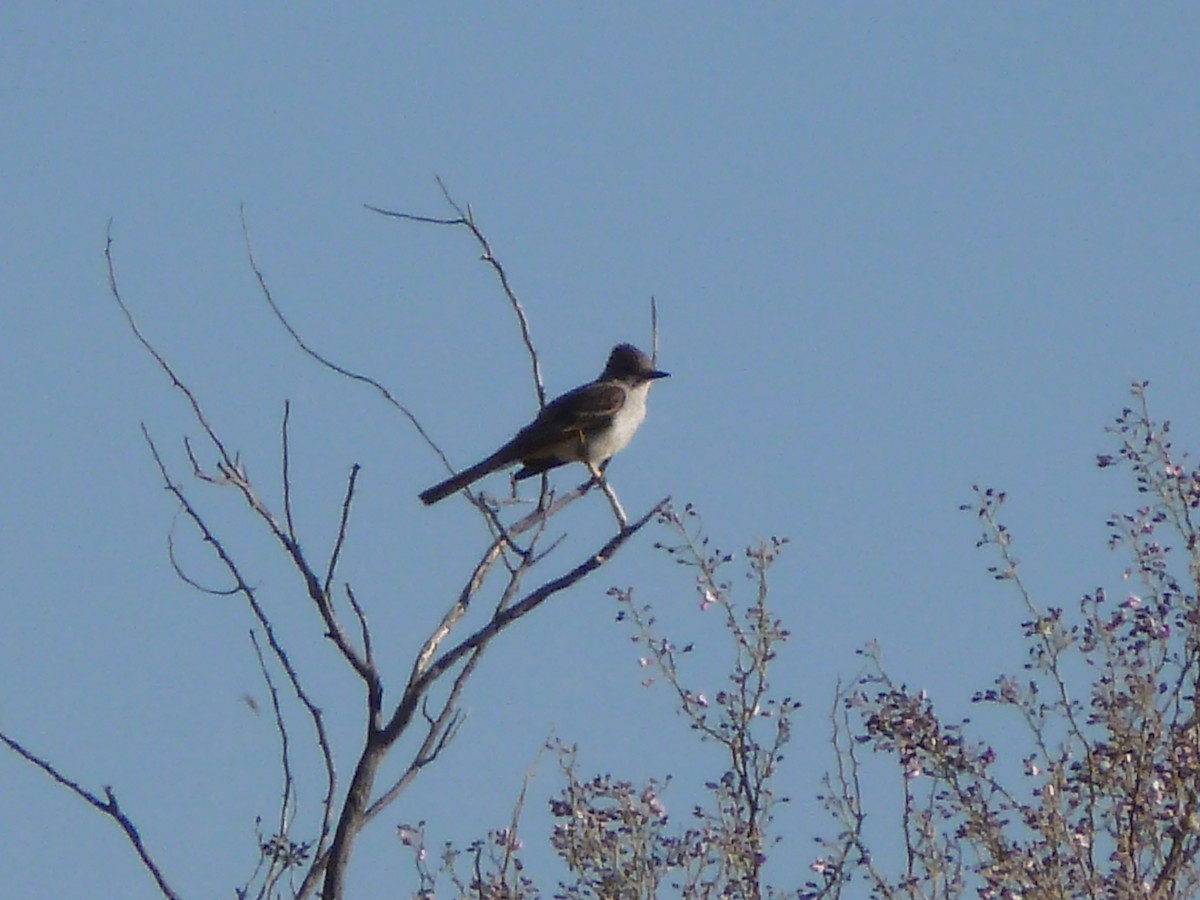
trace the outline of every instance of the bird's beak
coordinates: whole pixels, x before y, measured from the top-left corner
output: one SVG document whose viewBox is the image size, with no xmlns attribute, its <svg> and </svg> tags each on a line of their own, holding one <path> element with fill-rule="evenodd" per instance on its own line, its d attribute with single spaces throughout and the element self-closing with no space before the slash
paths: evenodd
<svg viewBox="0 0 1200 900">
<path fill-rule="evenodd" d="M 645 374 L 647 379 L 652 380 L 670 377 L 670 373 L 659 370 L 653 370 Z"/>
</svg>

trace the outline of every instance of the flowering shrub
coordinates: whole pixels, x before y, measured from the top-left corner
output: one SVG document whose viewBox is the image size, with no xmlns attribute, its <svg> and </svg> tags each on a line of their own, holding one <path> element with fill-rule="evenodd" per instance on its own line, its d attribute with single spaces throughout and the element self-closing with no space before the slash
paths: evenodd
<svg viewBox="0 0 1200 900">
<path fill-rule="evenodd" d="M 1029 747 L 1015 779 L 997 775 L 997 752 L 987 740 L 970 740 L 964 723 L 941 722 L 929 698 L 894 682 L 885 670 L 875 647 L 864 651 L 869 667 L 857 683 L 842 692 L 843 713 L 835 740 L 840 764 L 822 799 L 841 826 L 839 835 L 821 840 L 823 852 L 801 897 L 839 897 L 848 883 L 864 882 L 874 897 L 1094 898 L 1191 898 L 1200 893 L 1200 813 L 1200 725 L 1196 704 L 1200 672 L 1200 610 L 1197 603 L 1200 550 L 1195 518 L 1200 499 L 1200 470 L 1186 466 L 1170 444 L 1170 423 L 1155 424 L 1147 409 L 1144 382 L 1133 386 L 1134 403 L 1109 428 L 1119 444 L 1117 452 L 1097 457 L 1100 468 L 1126 466 L 1143 501 L 1135 511 L 1110 518 L 1110 546 L 1130 554 L 1125 597 L 1114 601 L 1102 587 L 1084 595 L 1072 609 L 1037 604 L 1022 580 L 1009 531 L 998 519 L 1006 495 L 977 487 L 973 510 L 984 529 L 978 546 L 991 548 L 999 558 L 989 572 L 1015 588 L 1029 615 L 1023 626 L 1028 655 L 1020 674 L 1003 674 L 972 700 L 1011 711 Z M 907 863 L 900 874 L 885 873 L 875 862 L 863 836 L 864 806 L 857 779 L 859 746 L 894 758 L 902 774 L 901 838 Z"/>
</svg>

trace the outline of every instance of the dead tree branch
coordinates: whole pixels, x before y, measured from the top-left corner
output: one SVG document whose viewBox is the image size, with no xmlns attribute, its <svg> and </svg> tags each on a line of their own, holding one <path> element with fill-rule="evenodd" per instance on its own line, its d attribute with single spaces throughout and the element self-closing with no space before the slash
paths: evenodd
<svg viewBox="0 0 1200 900">
<path fill-rule="evenodd" d="M 134 849 L 145 868 L 150 872 L 163 896 L 169 900 L 180 900 L 180 896 L 169 885 L 163 873 L 146 847 L 136 826 L 121 808 L 114 791 L 110 786 L 104 786 L 104 799 L 61 773 L 57 767 L 4 733 L 0 731 L 0 741 L 19 756 L 40 769 L 55 781 L 116 822 Z"/>
</svg>

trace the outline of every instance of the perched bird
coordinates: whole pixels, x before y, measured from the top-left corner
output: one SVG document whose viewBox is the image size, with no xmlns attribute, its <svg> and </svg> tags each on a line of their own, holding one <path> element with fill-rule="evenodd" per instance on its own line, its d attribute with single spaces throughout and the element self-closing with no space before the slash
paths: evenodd
<svg viewBox="0 0 1200 900">
<path fill-rule="evenodd" d="M 620 344 L 613 349 L 603 372 L 595 381 L 579 386 L 548 403 L 535 419 L 495 452 L 480 462 L 425 490 L 418 496 L 428 506 L 466 487 L 486 475 L 520 461 L 524 465 L 515 476 L 518 480 L 536 475 L 569 462 L 581 461 L 598 467 L 627 445 L 646 415 L 646 399 L 652 382 L 669 374 L 655 369 L 649 357 L 631 344 Z"/>
</svg>

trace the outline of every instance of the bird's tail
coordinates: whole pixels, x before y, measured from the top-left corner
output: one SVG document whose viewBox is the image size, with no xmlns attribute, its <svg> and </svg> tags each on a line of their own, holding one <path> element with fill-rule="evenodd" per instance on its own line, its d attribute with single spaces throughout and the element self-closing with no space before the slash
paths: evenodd
<svg viewBox="0 0 1200 900">
<path fill-rule="evenodd" d="M 421 492 L 419 496 L 424 504 L 431 505 L 455 493 L 481 478 L 514 462 L 514 458 L 508 447 L 504 447 L 496 453 L 480 462 Z"/>
</svg>

